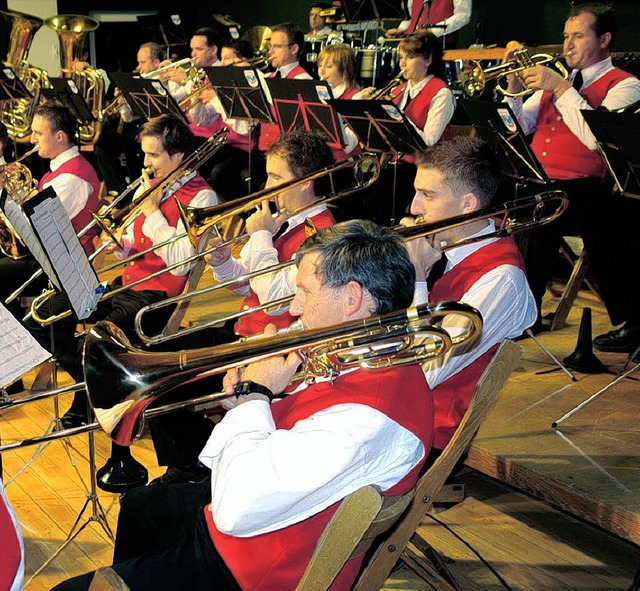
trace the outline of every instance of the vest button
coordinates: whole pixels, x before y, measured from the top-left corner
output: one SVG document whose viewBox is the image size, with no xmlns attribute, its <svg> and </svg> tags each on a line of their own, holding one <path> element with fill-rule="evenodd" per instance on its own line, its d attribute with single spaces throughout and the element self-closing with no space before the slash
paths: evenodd
<svg viewBox="0 0 640 591">
<path fill-rule="evenodd" d="M 555 118 L 559 121 L 563 120 L 562 119 L 562 116 L 560 115 L 559 115 Z"/>
<path fill-rule="evenodd" d="M 135 265 L 135 261 L 131 261 L 130 264 L 130 266 L 134 266 Z"/>
<path fill-rule="evenodd" d="M 544 153 L 543 151 L 541 155 L 544 157 L 545 157 L 547 156 L 547 152 L 545 151 Z"/>
<path fill-rule="evenodd" d="M 551 131 L 554 132 L 556 131 L 556 127 L 554 126 L 555 127 L 551 127 Z"/>
<path fill-rule="evenodd" d="M 132 277 L 128 274 L 127 275 L 126 273 L 125 278 L 128 282 L 131 278 Z"/>
<path fill-rule="evenodd" d="M 145 239 L 144 237 L 141 237 L 140 240 L 141 243 L 144 243 Z"/>
<path fill-rule="evenodd" d="M 243 310 L 248 310 L 249 308 L 249 306 L 248 305 L 244 305 L 243 308 Z"/>
<path fill-rule="evenodd" d="M 545 140 L 545 144 L 546 142 L 547 144 L 551 142 L 551 139 L 550 138 L 546 138 Z"/>
</svg>

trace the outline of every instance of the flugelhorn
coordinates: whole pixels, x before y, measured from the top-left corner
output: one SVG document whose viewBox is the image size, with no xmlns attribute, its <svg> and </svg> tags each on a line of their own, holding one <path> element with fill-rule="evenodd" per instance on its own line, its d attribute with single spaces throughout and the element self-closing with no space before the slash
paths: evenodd
<svg viewBox="0 0 640 591">
<path fill-rule="evenodd" d="M 406 240 L 429 236 L 475 221 L 492 218 L 495 222 L 495 231 L 445 245 L 443 251 L 475 242 L 512 235 L 553 221 L 563 214 L 569 203 L 566 193 L 559 191 L 548 191 L 495 206 L 482 209 L 471 213 L 453 217 L 433 223 L 425 223 L 421 220 L 414 226 L 397 225 L 391 228 Z M 164 307 L 179 304 L 187 300 L 224 289 L 232 289 L 262 275 L 278 272 L 294 265 L 296 260 L 288 260 L 273 266 L 247 273 L 213 285 L 145 306 L 138 311 L 135 320 L 135 329 L 141 341 L 147 345 L 156 345 L 234 320 L 255 312 L 282 308 L 287 306 L 294 296 L 288 296 L 253 307 L 222 316 L 210 317 L 207 321 L 180 328 L 177 332 L 170 334 L 161 333 L 154 335 L 147 335 L 142 328 L 144 315 Z M 521 219 L 517 219 L 516 215 L 522 215 Z"/>
<path fill-rule="evenodd" d="M 474 307 L 458 302 L 443 301 L 432 305 L 423 305 L 368 318 L 316 329 L 252 338 L 250 347 L 242 341 L 207 348 L 176 352 L 151 353 L 133 348 L 124 335 L 113 323 L 106 321 L 96 323 L 86 337 L 83 354 L 85 379 L 84 387 L 98 423 L 68 430 L 66 434 L 73 435 L 100 428 L 118 445 L 129 445 L 141 435 L 146 408 L 164 394 L 187 382 L 191 382 L 273 356 L 298 351 L 303 361 L 303 372 L 309 380 L 317 376 L 333 380 L 345 369 L 358 366 L 374 370 L 380 368 L 423 361 L 440 357 L 453 347 L 468 343 L 479 335 L 482 328 L 482 317 Z M 466 331 L 453 337 L 439 326 L 449 315 L 466 318 L 468 327 Z M 0 452 L 65 436 L 65 430 L 32 439 L 0 446 Z M 172 410 L 223 399 L 227 394 L 220 393 L 170 405 Z M 149 414 L 159 414 L 160 409 L 150 409 Z"/>
<path fill-rule="evenodd" d="M 502 86 L 501 81 L 511 74 L 517 75 L 524 70 L 539 65 L 543 65 L 555 68 L 563 78 L 568 79 L 569 73 L 561 61 L 562 56 L 558 57 L 545 53 L 530 55 L 526 47 L 514 52 L 514 60 L 495 65 L 483 69 L 480 63 L 471 59 L 464 60 L 459 75 L 461 88 L 466 95 L 473 98 L 478 97 L 484 92 L 487 82 L 496 79 L 496 89 L 501 95 L 509 97 L 520 97 L 532 94 L 535 90 L 526 88 L 519 92 L 510 92 L 507 86 Z"/>
</svg>

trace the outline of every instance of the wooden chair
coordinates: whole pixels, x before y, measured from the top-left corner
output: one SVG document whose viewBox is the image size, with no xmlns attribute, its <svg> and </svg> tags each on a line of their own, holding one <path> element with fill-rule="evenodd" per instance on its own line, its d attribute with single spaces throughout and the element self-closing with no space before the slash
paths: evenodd
<svg viewBox="0 0 640 591">
<path fill-rule="evenodd" d="M 373 487 L 364 487 L 345 498 L 319 540 L 312 558 L 298 587 L 298 591 L 326 589 L 349 558 L 359 556 L 376 542 L 376 548 L 352 589 L 362 591 L 380 590 L 397 561 L 402 558 L 436 589 L 455 589 L 435 551 L 416 533 L 417 528 L 461 456 L 468 448 L 481 423 L 496 401 L 500 391 L 522 355 L 523 347 L 507 339 L 500 347 L 478 381 L 471 403 L 453 437 L 442 453 L 420 478 L 413 490 L 405 495 L 384 500 Z M 409 540 L 424 554 L 420 555 L 406 549 Z"/>
<path fill-rule="evenodd" d="M 91 582 L 89 587 L 89 591 L 128 591 L 130 589 L 118 574 L 110 567 L 103 567 L 98 569 L 97 569 Z"/>
</svg>

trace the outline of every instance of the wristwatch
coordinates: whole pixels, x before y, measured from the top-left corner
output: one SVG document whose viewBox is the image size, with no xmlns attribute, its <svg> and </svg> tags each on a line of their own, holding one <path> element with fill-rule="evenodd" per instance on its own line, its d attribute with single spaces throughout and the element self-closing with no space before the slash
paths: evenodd
<svg viewBox="0 0 640 591">
<path fill-rule="evenodd" d="M 268 397 L 270 402 L 273 400 L 274 396 L 273 392 L 267 387 L 258 383 L 254 382 L 250 380 L 246 380 L 238 383 L 234 388 L 236 396 L 245 396 L 254 393 L 262 394 Z"/>
</svg>

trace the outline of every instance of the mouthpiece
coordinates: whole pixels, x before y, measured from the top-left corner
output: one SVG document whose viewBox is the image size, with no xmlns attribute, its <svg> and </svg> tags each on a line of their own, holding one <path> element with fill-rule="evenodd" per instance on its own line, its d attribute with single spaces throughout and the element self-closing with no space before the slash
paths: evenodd
<svg viewBox="0 0 640 591">
<path fill-rule="evenodd" d="M 571 57 L 573 54 L 573 52 L 571 51 L 569 51 L 564 54 L 566 58 L 567 57 Z"/>
</svg>

